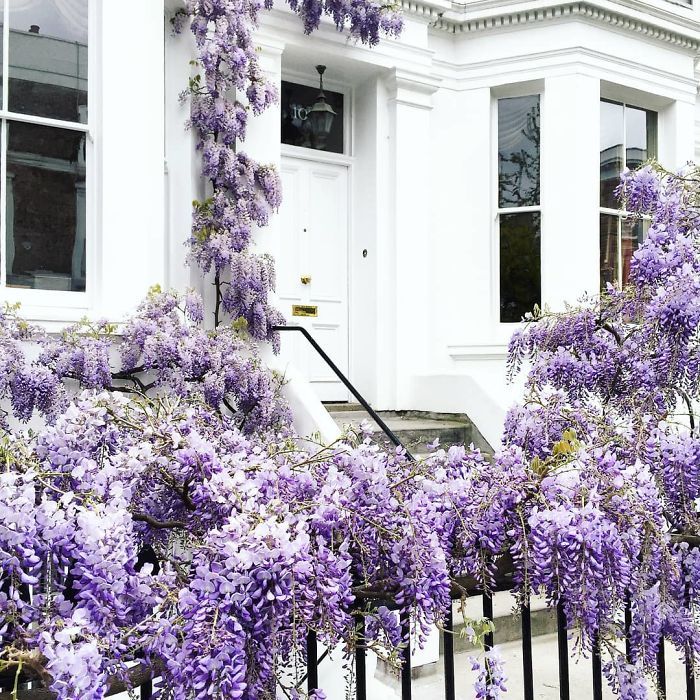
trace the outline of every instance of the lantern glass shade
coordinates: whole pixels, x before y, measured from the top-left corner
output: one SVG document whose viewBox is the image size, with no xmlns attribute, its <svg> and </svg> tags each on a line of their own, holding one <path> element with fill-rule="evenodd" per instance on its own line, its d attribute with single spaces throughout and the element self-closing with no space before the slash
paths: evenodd
<svg viewBox="0 0 700 700">
<path fill-rule="evenodd" d="M 309 117 L 312 133 L 318 147 L 323 148 L 332 128 L 333 122 L 336 114 L 332 107 L 326 102 L 325 95 L 321 92 L 316 101 L 309 111 Z"/>
</svg>

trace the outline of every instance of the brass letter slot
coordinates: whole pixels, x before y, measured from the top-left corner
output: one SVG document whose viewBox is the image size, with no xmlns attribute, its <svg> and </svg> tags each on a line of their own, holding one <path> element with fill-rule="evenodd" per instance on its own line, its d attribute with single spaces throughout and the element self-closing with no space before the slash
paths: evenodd
<svg viewBox="0 0 700 700">
<path fill-rule="evenodd" d="M 318 317 L 318 307 L 309 305 L 292 305 L 292 315 L 299 317 Z"/>
</svg>

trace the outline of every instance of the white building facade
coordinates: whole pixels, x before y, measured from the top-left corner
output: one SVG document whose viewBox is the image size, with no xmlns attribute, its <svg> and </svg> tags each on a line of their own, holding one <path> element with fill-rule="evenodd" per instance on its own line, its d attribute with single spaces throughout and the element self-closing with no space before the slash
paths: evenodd
<svg viewBox="0 0 700 700">
<path fill-rule="evenodd" d="M 291 323 L 304 324 L 376 408 L 467 413 L 490 442 L 497 442 L 504 412 L 513 398 L 505 384 L 505 348 L 519 318 L 536 304 L 557 309 L 608 282 L 622 282 L 645 225 L 620 215 L 611 194 L 619 171 L 654 156 L 670 170 L 696 158 L 698 108 L 696 64 L 700 47 L 700 9 L 663 0 L 475 2 L 460 3 L 404 1 L 404 30 L 400 39 L 386 39 L 372 50 L 348 40 L 327 22 L 312 36 L 304 36 L 299 19 L 281 5 L 266 14 L 258 35 L 264 69 L 281 90 L 280 104 L 252 122 L 246 148 L 256 159 L 275 162 L 282 172 L 285 200 L 279 215 L 258 235 L 256 245 L 277 257 L 279 307 Z M 185 263 L 192 200 L 203 196 L 192 134 L 183 130 L 188 108 L 177 97 L 186 86 L 193 47 L 189 36 L 172 37 L 169 21 L 179 1 L 143 0 L 5 0 L 3 58 L 2 210 L 2 296 L 23 303 L 24 315 L 53 327 L 86 315 L 119 319 L 132 310 L 152 284 L 211 291 Z M 298 366 L 322 400 L 347 401 L 345 389 L 305 347 L 284 337 L 284 358 Z M 310 139 L 305 122 L 318 85 L 317 64 L 326 65 L 325 89 L 337 113 L 332 134 L 321 143 Z M 67 88 L 75 104 L 61 112 L 41 112 L 21 88 L 21 80 Z M 47 205 L 71 213 L 55 231 L 45 222 Z M 68 57 L 58 71 L 57 34 Z M 14 133 L 30 129 L 25 145 Z M 41 51 L 25 48 L 43 38 Z"/>
</svg>

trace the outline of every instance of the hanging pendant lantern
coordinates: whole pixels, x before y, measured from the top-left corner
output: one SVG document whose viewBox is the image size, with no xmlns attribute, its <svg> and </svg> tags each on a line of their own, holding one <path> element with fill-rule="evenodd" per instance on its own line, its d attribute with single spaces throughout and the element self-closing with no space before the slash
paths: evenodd
<svg viewBox="0 0 700 700">
<path fill-rule="evenodd" d="M 323 88 L 323 75 L 326 69 L 325 65 L 317 65 L 316 68 L 319 74 L 320 80 L 320 91 L 316 101 L 310 109 L 309 114 L 310 125 L 316 148 L 324 150 L 327 139 L 331 131 L 336 113 L 331 106 L 327 103 Z"/>
</svg>

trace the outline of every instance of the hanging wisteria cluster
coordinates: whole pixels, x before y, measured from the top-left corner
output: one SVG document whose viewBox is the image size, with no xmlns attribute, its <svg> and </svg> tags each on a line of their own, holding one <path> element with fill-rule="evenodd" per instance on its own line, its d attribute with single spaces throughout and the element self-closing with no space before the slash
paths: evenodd
<svg viewBox="0 0 700 700">
<path fill-rule="evenodd" d="M 648 219 L 647 238 L 632 258 L 629 284 L 620 290 L 610 284 L 600 299 L 590 299 L 563 313 L 542 312 L 510 341 L 510 370 L 516 372 L 524 362 L 528 365 L 525 403 L 509 412 L 504 432 L 505 450 L 496 463 L 500 475 L 510 473 L 490 500 L 499 510 L 486 518 L 501 525 L 498 534 L 515 561 L 519 592 L 544 591 L 552 603 L 561 604 L 584 652 L 599 644 L 609 681 L 625 700 L 647 698 L 643 676 L 655 683 L 658 651 L 665 638 L 675 646 L 681 659 L 693 663 L 700 653 L 700 616 L 698 592 L 700 465 L 700 441 L 696 414 L 700 392 L 700 170 L 690 168 L 682 174 L 668 173 L 653 164 L 633 173 L 625 172 L 617 192 L 630 215 Z M 632 627 L 626 636 L 623 624 L 627 607 Z M 505 469 L 504 455 L 513 455 L 512 465 Z"/>
<path fill-rule="evenodd" d="M 372 600 L 389 596 L 424 634 L 445 609 L 451 595 L 447 564 L 434 523 L 443 508 L 421 482 L 430 472 L 399 454 L 389 455 L 368 444 L 300 447 L 279 392 L 281 378 L 263 369 L 252 345 L 232 326 L 203 330 L 201 301 L 192 294 L 180 296 L 154 289 L 116 341 L 110 324 L 84 322 L 53 339 L 22 322 L 10 308 L 0 316 L 0 360 L 5 370 L 0 395 L 4 405 L 0 453 L 0 682 L 7 687 L 38 678 L 62 700 L 97 697 L 149 675 L 160 676 L 170 698 L 274 698 L 278 687 L 296 698 L 300 691 L 306 635 L 312 629 L 329 646 L 352 645 L 356 615 L 375 623 L 370 642 L 395 655 L 402 641 L 397 619 Z M 24 432 L 17 421 L 46 419 L 37 432 Z M 354 610 L 356 598 L 366 603 Z"/>
<path fill-rule="evenodd" d="M 201 154 L 203 176 L 210 184 L 208 197 L 194 203 L 192 233 L 189 243 L 191 260 L 203 274 L 213 273 L 216 292 L 215 324 L 219 323 L 224 312 L 233 320 L 244 319 L 253 338 L 279 343 L 273 327 L 284 322 L 281 314 L 269 302 L 268 297 L 275 285 L 274 261 L 268 254 L 256 254 L 250 246 L 254 228 L 267 226 L 270 214 L 281 205 L 281 188 L 278 174 L 273 165 L 258 163 L 238 148 L 246 137 L 246 128 L 250 115 L 259 115 L 278 99 L 276 89 L 261 68 L 253 36 L 261 10 L 271 8 L 272 0 L 188 0 L 187 9 L 177 14 L 174 21 L 176 31 L 181 31 L 189 23 L 197 48 L 196 65 L 201 72 L 191 79 L 184 97 L 191 101 L 190 126 L 198 133 L 197 148 Z M 350 35 L 369 45 L 377 44 L 381 32 L 397 36 L 401 29 L 401 18 L 389 5 L 373 0 L 313 0 L 300 3 L 289 0 L 289 5 L 302 18 L 305 32 L 310 33 L 319 26 L 323 14 L 329 15 L 339 30 L 348 30 Z"/>
<path fill-rule="evenodd" d="M 419 639 L 442 622 L 454 596 L 496 585 L 509 569 L 520 601 L 541 592 L 564 612 L 580 653 L 599 649 L 611 687 L 625 700 L 643 699 L 656 676 L 658 647 L 665 638 L 690 662 L 699 655 L 700 539 L 700 445 L 695 416 L 700 362 L 698 292 L 700 261 L 696 172 L 680 177 L 646 170 L 626 175 L 620 188 L 628 209 L 650 218 L 648 238 L 634 255 L 630 286 L 566 312 L 540 314 L 511 343 L 511 371 L 528 362 L 527 397 L 507 418 L 504 444 L 491 461 L 466 448 L 437 449 L 420 463 L 365 442 L 324 446 L 298 440 L 279 392 L 282 379 L 265 370 L 244 328 L 229 324 L 205 331 L 200 298 L 153 290 L 116 340 L 109 324 L 84 322 L 53 339 L 30 327 L 9 308 L 0 317 L 1 398 L 5 407 L 0 444 L 0 672 L 4 687 L 32 678 L 51 688 L 58 699 L 97 698 L 149 675 L 161 678 L 161 697 L 271 700 L 278 691 L 294 699 L 302 696 L 307 633 L 348 656 L 359 642 L 396 660 L 407 639 L 399 619 L 408 620 Z M 497 650 L 475 660 L 477 698 L 500 698 L 506 681 Z M 44 420 L 33 433 L 21 430 L 17 421 Z M 359 636 L 359 617 L 365 620 L 366 637 Z"/>
</svg>

